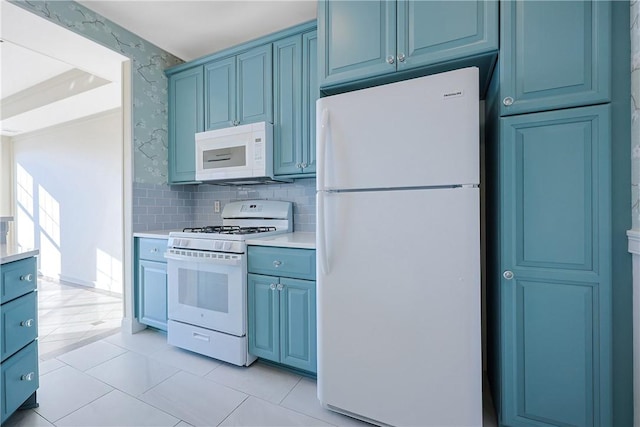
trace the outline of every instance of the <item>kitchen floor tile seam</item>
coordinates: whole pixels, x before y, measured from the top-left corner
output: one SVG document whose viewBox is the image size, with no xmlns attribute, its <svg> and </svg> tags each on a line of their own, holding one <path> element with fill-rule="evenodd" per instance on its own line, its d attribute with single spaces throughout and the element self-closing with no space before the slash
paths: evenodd
<svg viewBox="0 0 640 427">
<path fill-rule="evenodd" d="M 209 381 L 213 382 L 217 384 L 234 390 L 266 401 L 266 400 L 258 396 L 251 393 L 234 387 L 229 385 L 204 376 L 203 378 Z M 280 406 L 280 404 L 297 385 L 302 378 L 302 375 L 300 377 L 279 403 L 270 402 L 268 403 L 274 404 Z M 212 372 L 217 368 L 224 365 L 223 363 L 210 371 L 207 375 L 208 375 Z M 250 369 L 247 365 L 246 369 Z"/>
<path fill-rule="evenodd" d="M 201 375 L 176 367 L 180 371 L 192 374 L 193 375 L 204 378 L 218 368 L 223 365 L 224 362 L 218 364 L 205 373 Z M 165 363 L 158 357 L 153 357 L 161 353 L 166 349 L 160 349 L 148 354 L 142 354 L 148 358 L 152 358 L 158 362 Z M 222 362 L 217 359 L 211 358 L 213 360 L 217 362 Z M 220 383 L 215 382 L 218 384 Z"/>
<path fill-rule="evenodd" d="M 340 427 L 335 425 L 311 415 L 301 412 L 297 410 L 286 407 L 269 401 L 256 396 L 246 393 L 244 393 L 249 395 L 247 397 L 216 426 L 221 426 L 238 408 L 244 404 L 246 400 L 252 397 L 268 404 L 274 405 L 282 408 L 289 411 L 294 412 L 305 417 L 312 418 L 322 423 L 335 427 Z"/>
<path fill-rule="evenodd" d="M 216 425 L 218 426 L 222 425 L 238 408 L 248 399 L 251 397 L 256 397 L 247 393 L 243 393 L 247 395 L 246 396 L 233 410 L 229 412 L 226 417 L 222 420 Z M 216 384 L 218 384 L 217 381 Z"/>
<path fill-rule="evenodd" d="M 150 402 L 140 399 L 141 396 L 159 386 L 170 379 L 182 372 L 188 375 L 198 376 L 190 372 L 179 369 L 179 370 L 172 375 L 168 377 L 139 395 L 140 396 L 134 396 L 127 392 L 123 390 L 117 389 L 122 392 L 132 397 L 169 415 L 180 420 L 176 425 L 182 422 L 191 425 L 188 421 L 182 419 L 175 415 L 170 413 Z M 222 387 L 228 388 L 232 390 L 240 392 L 246 396 L 240 403 L 229 412 L 221 422 L 221 423 L 225 420 L 245 401 L 250 397 L 256 397 L 248 393 L 240 391 L 226 385 L 214 381 L 210 381 Z"/>
<path fill-rule="evenodd" d="M 33 409 L 35 411 L 42 417 L 49 422 L 55 426 L 55 423 L 70 415 L 101 398 L 106 395 L 114 391 L 116 388 L 90 375 L 92 379 L 100 382 L 110 388 L 110 390 L 78 408 L 62 416 L 54 421 L 52 421 L 42 415 L 38 410 L 39 406 Z M 81 374 L 87 374 L 77 369 L 70 365 L 66 365 L 71 369 L 75 370 Z M 45 374 L 46 375 L 56 371 L 57 369 Z"/>
<path fill-rule="evenodd" d="M 143 394 L 164 382 L 178 373 L 177 371 L 176 373 L 156 385 L 155 385 L 139 395 L 139 396 L 134 395 L 126 391 L 116 387 L 106 384 L 114 389 L 102 396 L 103 397 L 112 392 L 116 390 L 144 404 L 154 408 L 162 412 L 167 415 L 179 420 L 176 425 L 182 421 L 187 422 L 168 412 L 162 408 L 145 401 L 140 398 Z M 91 402 L 83 406 L 83 407 L 88 405 L 93 402 Z"/>
<path fill-rule="evenodd" d="M 301 375 L 293 386 L 285 395 L 277 404 L 279 406 L 283 406 L 281 405 L 284 401 L 298 385 L 303 378 Z"/>
<path fill-rule="evenodd" d="M 150 390 L 166 381 L 182 371 L 187 372 L 175 367 L 171 366 L 154 359 L 150 361 L 164 365 L 169 368 L 173 368 L 177 370 L 175 372 L 159 382 L 141 392 L 139 395 L 134 395 L 127 391 L 108 383 L 93 375 L 90 371 L 99 367 L 113 360 L 113 359 L 121 357 L 127 354 L 127 352 L 116 355 L 115 357 L 114 357 L 95 366 L 88 369 L 84 373 L 101 382 L 128 395 L 129 396 L 137 399 L 143 401 L 139 397 Z M 143 354 L 124 348 L 127 351 L 143 357 L 149 359 L 148 355 Z M 142 401 L 147 404 L 149 403 Z"/>
</svg>

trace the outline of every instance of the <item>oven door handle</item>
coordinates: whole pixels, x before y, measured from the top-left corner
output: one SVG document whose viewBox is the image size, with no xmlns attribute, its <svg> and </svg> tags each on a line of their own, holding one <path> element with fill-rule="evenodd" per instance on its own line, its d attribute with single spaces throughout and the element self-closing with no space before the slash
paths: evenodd
<svg viewBox="0 0 640 427">
<path fill-rule="evenodd" d="M 231 266 L 241 265 L 242 261 L 242 255 L 238 254 L 210 253 L 204 253 L 208 256 L 198 257 L 187 255 L 181 255 L 168 252 L 165 252 L 164 257 L 169 261 L 197 262 L 202 263 L 222 265 L 233 265 Z M 228 255 L 231 258 L 223 258 Z"/>
</svg>

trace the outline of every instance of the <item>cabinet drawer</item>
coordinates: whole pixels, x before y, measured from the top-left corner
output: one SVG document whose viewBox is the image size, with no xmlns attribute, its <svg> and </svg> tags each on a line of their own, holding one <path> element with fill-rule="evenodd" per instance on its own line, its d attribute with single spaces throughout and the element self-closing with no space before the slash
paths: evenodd
<svg viewBox="0 0 640 427">
<path fill-rule="evenodd" d="M 2 265 L 0 276 L 0 303 L 4 303 L 32 291 L 36 288 L 37 279 L 36 262 L 35 256 L 30 258 Z"/>
<path fill-rule="evenodd" d="M 167 240 L 163 239 L 138 238 L 138 259 L 144 259 L 154 261 L 162 262 L 166 263 L 164 256 L 167 246 Z"/>
<path fill-rule="evenodd" d="M 39 385 L 37 344 L 35 340 L 29 345 L 6 361 L 2 363 L 0 380 L 2 411 L 1 417 L 3 421 L 27 400 L 37 389 Z"/>
<path fill-rule="evenodd" d="M 307 249 L 287 248 L 256 246 L 249 246 L 248 251 L 248 272 L 253 273 L 271 275 L 285 277 L 315 280 L 316 271 L 315 250 Z"/>
<path fill-rule="evenodd" d="M 37 305 L 36 292 L 32 292 L 1 306 L 0 322 L 1 341 L 0 356 L 1 360 L 3 361 L 37 337 Z"/>
</svg>

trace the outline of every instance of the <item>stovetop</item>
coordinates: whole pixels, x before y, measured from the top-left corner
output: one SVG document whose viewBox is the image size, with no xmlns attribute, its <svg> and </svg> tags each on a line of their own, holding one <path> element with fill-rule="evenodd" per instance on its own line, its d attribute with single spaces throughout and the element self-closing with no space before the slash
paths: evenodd
<svg viewBox="0 0 640 427">
<path fill-rule="evenodd" d="M 184 228 L 182 232 L 169 232 L 168 248 L 213 251 L 234 252 L 243 253 L 246 245 L 245 240 L 249 237 L 266 237 L 272 235 L 290 232 L 293 228 L 292 202 L 251 200 L 247 201 L 228 202 L 222 212 L 223 225 Z"/>
</svg>

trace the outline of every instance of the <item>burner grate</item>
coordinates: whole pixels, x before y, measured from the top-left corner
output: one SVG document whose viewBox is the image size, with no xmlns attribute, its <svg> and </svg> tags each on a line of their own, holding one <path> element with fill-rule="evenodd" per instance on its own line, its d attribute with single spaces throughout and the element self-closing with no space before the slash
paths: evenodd
<svg viewBox="0 0 640 427">
<path fill-rule="evenodd" d="M 276 227 L 269 226 L 253 227 L 227 226 L 206 226 L 204 227 L 192 227 L 184 228 L 183 232 L 202 233 L 229 234 L 240 235 L 249 234 L 254 234 L 259 233 L 276 231 Z"/>
</svg>

